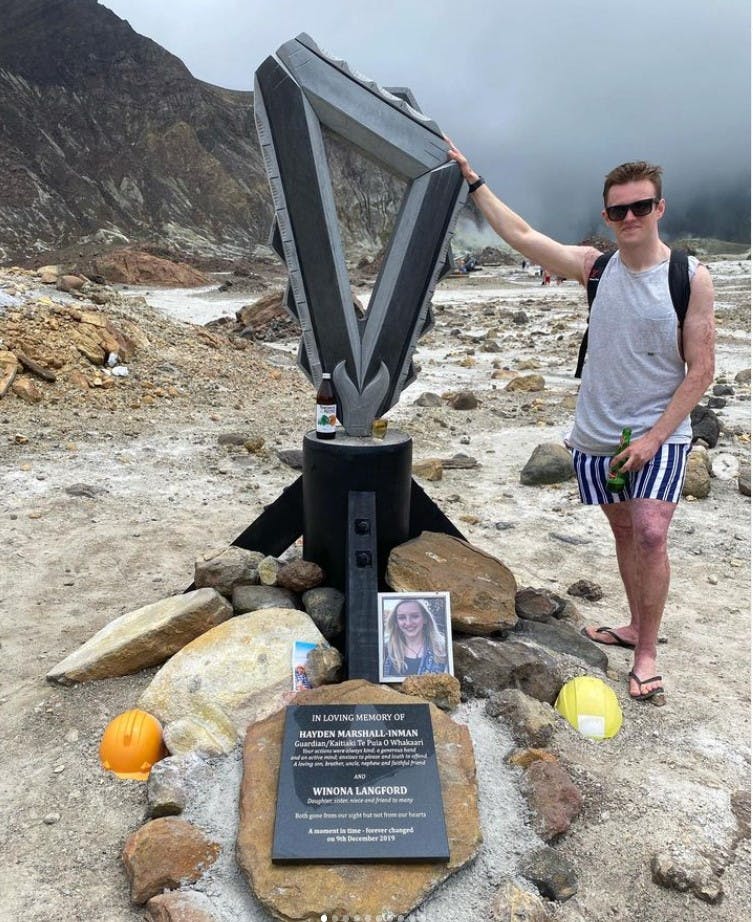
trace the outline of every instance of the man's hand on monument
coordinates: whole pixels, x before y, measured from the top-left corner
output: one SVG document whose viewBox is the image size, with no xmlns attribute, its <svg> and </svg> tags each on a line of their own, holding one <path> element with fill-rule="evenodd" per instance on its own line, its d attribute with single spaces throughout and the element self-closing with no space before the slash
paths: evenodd
<svg viewBox="0 0 753 922">
<path fill-rule="evenodd" d="M 470 184 L 476 182 L 481 176 L 472 169 L 466 156 L 460 152 L 448 136 L 444 135 L 445 141 L 449 144 L 448 159 L 454 160 L 458 165 L 465 180 Z"/>
</svg>

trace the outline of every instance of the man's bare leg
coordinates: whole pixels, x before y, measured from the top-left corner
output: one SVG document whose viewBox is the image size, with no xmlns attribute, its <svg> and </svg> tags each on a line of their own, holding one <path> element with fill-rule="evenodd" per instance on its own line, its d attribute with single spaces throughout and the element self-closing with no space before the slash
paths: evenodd
<svg viewBox="0 0 753 922">
<path fill-rule="evenodd" d="M 643 680 L 657 675 L 657 638 L 669 588 L 670 570 L 667 546 L 668 530 L 677 505 L 659 500 L 639 499 L 601 506 L 614 533 L 618 564 L 629 604 L 631 617 L 630 624 L 616 629 L 619 636 L 635 645 L 633 672 Z M 630 692 L 634 695 L 650 692 L 660 686 L 660 682 L 639 684 L 630 678 Z"/>
</svg>

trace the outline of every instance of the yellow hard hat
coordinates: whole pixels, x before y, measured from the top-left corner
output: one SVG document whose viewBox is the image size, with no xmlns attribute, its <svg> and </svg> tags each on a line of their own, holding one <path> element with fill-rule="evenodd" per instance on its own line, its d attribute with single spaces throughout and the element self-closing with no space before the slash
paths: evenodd
<svg viewBox="0 0 753 922">
<path fill-rule="evenodd" d="M 122 713 L 113 719 L 105 729 L 99 748 L 99 755 L 102 766 L 120 778 L 142 780 L 146 780 L 153 765 L 167 754 L 163 741 L 162 728 L 158 720 L 146 711 L 133 709 Z"/>
<path fill-rule="evenodd" d="M 576 729 L 586 737 L 599 740 L 613 737 L 619 731 L 623 721 L 622 711 L 615 693 L 603 680 L 593 676 L 579 676 L 567 682 L 561 689 L 555 703 L 555 709 Z"/>
</svg>

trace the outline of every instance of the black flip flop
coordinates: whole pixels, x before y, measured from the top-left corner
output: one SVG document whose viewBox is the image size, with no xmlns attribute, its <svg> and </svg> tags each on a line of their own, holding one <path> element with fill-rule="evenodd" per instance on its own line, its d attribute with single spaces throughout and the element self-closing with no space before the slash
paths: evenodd
<svg viewBox="0 0 753 922">
<path fill-rule="evenodd" d="M 660 695 L 664 695 L 664 689 L 662 684 L 656 688 L 644 693 L 634 694 L 629 692 L 631 699 L 639 701 L 645 701 Z M 628 674 L 638 685 L 639 689 L 643 686 L 655 682 L 662 682 L 664 678 L 660 675 L 645 679 L 640 679 L 634 671 L 630 670 Z"/>
<path fill-rule="evenodd" d="M 618 635 L 612 627 L 604 626 L 594 628 L 595 634 L 606 634 L 612 638 L 612 642 L 599 640 L 589 634 L 585 626 L 580 632 L 590 640 L 595 643 L 606 646 L 617 646 L 630 649 L 635 649 L 635 644 L 625 640 Z"/>
</svg>

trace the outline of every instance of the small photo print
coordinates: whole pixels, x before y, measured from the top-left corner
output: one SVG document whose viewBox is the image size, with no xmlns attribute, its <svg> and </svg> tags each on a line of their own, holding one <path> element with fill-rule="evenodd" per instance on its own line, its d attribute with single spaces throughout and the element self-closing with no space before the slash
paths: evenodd
<svg viewBox="0 0 753 922">
<path fill-rule="evenodd" d="M 379 661 L 380 682 L 401 682 L 409 675 L 446 673 L 453 674 L 450 601 L 450 592 L 397 592 L 393 593 L 378 593 L 378 613 L 380 642 Z"/>
<path fill-rule="evenodd" d="M 292 660 L 293 678 L 293 687 L 294 691 L 299 691 L 313 688 L 307 669 L 307 657 L 311 650 L 315 649 L 317 645 L 314 643 L 299 641 L 295 641 L 293 648 Z"/>
</svg>

